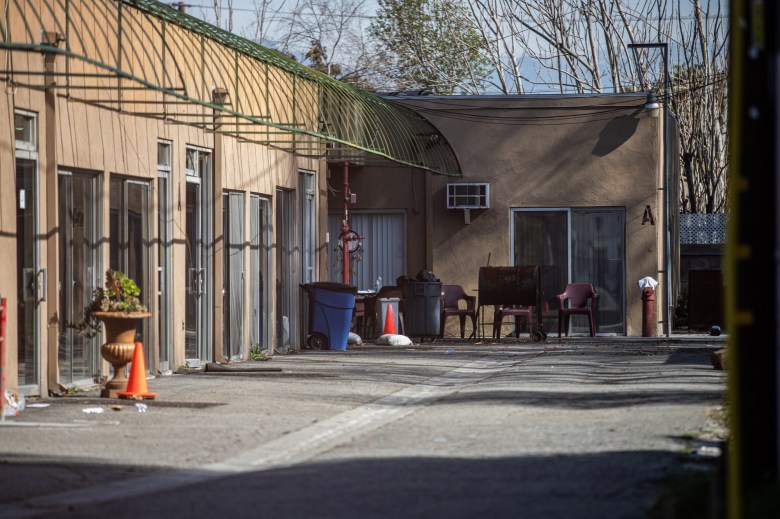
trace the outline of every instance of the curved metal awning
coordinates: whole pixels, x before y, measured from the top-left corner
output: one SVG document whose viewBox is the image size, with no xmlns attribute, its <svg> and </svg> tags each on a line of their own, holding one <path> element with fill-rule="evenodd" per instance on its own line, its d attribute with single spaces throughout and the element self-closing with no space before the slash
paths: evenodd
<svg viewBox="0 0 780 519">
<path fill-rule="evenodd" d="M 167 123 L 187 125 L 311 157 L 365 164 L 390 161 L 444 175 L 460 176 L 457 160 L 443 136 L 420 115 L 307 67 L 286 56 L 152 0 L 22 0 L 6 3 L 0 48 L 5 50 L 0 76 L 11 88 L 20 86 L 38 89 L 54 89 L 68 98 L 119 112 L 163 120 Z"/>
</svg>

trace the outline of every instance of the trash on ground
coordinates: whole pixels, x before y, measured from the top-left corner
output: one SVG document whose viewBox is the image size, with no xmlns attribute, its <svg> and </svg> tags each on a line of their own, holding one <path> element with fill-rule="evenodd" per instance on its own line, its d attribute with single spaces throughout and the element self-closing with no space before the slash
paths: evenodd
<svg viewBox="0 0 780 519">
<path fill-rule="evenodd" d="M 5 405 L 3 411 L 4 416 L 16 416 L 25 409 L 25 400 L 23 394 L 19 394 L 18 398 L 13 394 L 6 390 L 4 395 L 5 399 Z"/>
<path fill-rule="evenodd" d="M 124 406 L 120 405 L 113 405 L 112 404 L 111 409 L 115 411 L 119 411 L 123 410 Z"/>
<path fill-rule="evenodd" d="M 147 411 L 148 407 L 146 404 L 140 402 L 135 404 L 136 408 L 137 408 L 138 412 L 142 412 L 142 413 Z"/>
<path fill-rule="evenodd" d="M 700 456 L 713 457 L 717 457 L 721 455 L 721 449 L 716 446 L 710 446 L 704 445 L 699 447 L 697 452 Z"/>
<path fill-rule="evenodd" d="M 385 334 L 376 339 L 375 344 L 379 345 L 402 346 L 408 346 L 414 344 L 410 338 L 403 335 L 393 334 Z"/>
<path fill-rule="evenodd" d="M 102 407 L 90 407 L 88 408 L 83 408 L 82 411 L 83 412 L 87 414 L 100 414 L 104 412 L 104 408 Z"/>
<path fill-rule="evenodd" d="M 454 353 L 455 350 L 451 348 L 448 349 L 443 352 L 446 354 L 450 354 Z"/>
</svg>

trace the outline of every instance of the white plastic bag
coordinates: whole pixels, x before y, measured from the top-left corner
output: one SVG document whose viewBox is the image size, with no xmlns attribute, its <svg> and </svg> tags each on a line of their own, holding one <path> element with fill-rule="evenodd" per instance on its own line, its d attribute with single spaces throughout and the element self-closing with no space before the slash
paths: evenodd
<svg viewBox="0 0 780 519">
<path fill-rule="evenodd" d="M 5 401 L 3 412 L 3 416 L 17 416 L 19 413 L 19 404 L 15 398 L 10 392 L 6 390 L 4 395 Z"/>
<path fill-rule="evenodd" d="M 640 290 L 644 290 L 646 287 L 650 287 L 654 290 L 658 283 L 654 278 L 648 276 L 643 278 L 638 281 L 638 283 Z"/>
</svg>

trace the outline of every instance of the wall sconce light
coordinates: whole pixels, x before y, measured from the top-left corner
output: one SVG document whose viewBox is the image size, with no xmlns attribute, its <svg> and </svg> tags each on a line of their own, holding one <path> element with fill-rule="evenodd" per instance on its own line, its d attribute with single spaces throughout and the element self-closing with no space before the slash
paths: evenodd
<svg viewBox="0 0 780 519">
<path fill-rule="evenodd" d="M 58 32 L 54 31 L 46 31 L 42 29 L 40 41 L 41 45 L 51 46 L 58 47 L 60 43 L 65 41 L 64 35 Z"/>
<path fill-rule="evenodd" d="M 650 117 L 658 117 L 659 113 L 660 103 L 658 102 L 656 94 L 650 91 L 647 96 L 646 105 L 645 103 L 644 108 L 650 112 Z"/>
<path fill-rule="evenodd" d="M 212 86 L 212 100 L 213 104 L 222 106 L 226 105 L 228 100 L 229 94 L 226 88 L 220 87 Z"/>
</svg>

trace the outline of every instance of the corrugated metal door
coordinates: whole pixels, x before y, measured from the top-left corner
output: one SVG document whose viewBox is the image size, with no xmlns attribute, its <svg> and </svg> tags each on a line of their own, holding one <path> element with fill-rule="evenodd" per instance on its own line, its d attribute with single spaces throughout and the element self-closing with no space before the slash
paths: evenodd
<svg viewBox="0 0 780 519">
<path fill-rule="evenodd" d="M 405 214 L 401 211 L 366 212 L 353 210 L 350 214 L 350 225 L 353 230 L 363 237 L 361 249 L 351 255 L 351 282 L 361 290 L 374 289 L 377 278 L 381 276 L 383 285 L 395 285 L 395 280 L 400 276 L 406 274 L 406 235 Z M 330 213 L 328 223 L 330 241 L 328 249 L 329 273 L 329 280 L 340 282 L 342 278 L 342 257 L 339 246 L 338 237 L 341 232 L 342 213 Z"/>
</svg>

